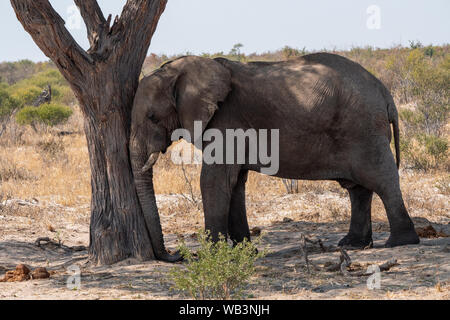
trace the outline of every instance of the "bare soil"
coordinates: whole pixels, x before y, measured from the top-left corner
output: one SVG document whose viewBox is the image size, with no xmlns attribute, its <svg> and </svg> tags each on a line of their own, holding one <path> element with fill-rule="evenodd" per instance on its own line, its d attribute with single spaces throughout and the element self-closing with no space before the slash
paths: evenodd
<svg viewBox="0 0 450 320">
<path fill-rule="evenodd" d="M 369 290 L 367 285 L 368 275 L 358 276 L 345 276 L 339 271 L 327 272 L 326 267 L 332 263 L 339 262 L 340 253 L 336 251 L 323 252 L 318 246 L 309 244 L 307 248 L 312 265 L 308 273 L 300 247 L 302 233 L 311 239 L 321 239 L 326 247 L 332 247 L 345 235 L 348 228 L 348 215 L 342 219 L 311 219 L 311 211 L 303 207 L 301 213 L 281 210 L 278 206 L 288 203 L 302 202 L 306 206 L 321 203 L 317 196 L 304 194 L 279 197 L 265 202 L 251 202 L 247 205 L 254 211 L 260 212 L 259 219 L 249 214 L 250 225 L 263 230 L 261 248 L 268 248 L 270 253 L 258 263 L 257 272 L 246 289 L 245 294 L 251 299 L 450 299 L 450 238 L 441 236 L 450 234 L 450 217 L 445 213 L 430 220 L 414 217 L 417 227 L 432 226 L 439 234 L 440 238 L 422 238 L 421 244 L 388 249 L 382 247 L 389 234 L 388 223 L 381 218 L 374 222 L 374 249 L 348 251 L 350 258 L 363 270 L 374 264 L 378 265 L 395 258 L 399 264 L 386 272 L 381 272 L 381 289 Z M 89 238 L 88 207 L 69 208 L 46 202 L 11 200 L 3 203 L 0 213 L 0 279 L 9 270 L 13 270 L 21 263 L 32 269 L 44 267 L 51 273 L 50 279 L 0 283 L 0 299 L 174 299 L 187 298 L 172 290 L 166 274 L 174 265 L 160 262 L 143 262 L 127 260 L 112 266 L 93 266 L 88 263 L 87 252 L 82 246 L 87 246 Z M 182 236 L 193 248 L 196 244 L 192 235 L 197 224 L 185 229 L 173 227 L 174 219 L 179 226 L 186 220 L 162 210 L 162 219 L 168 248 L 174 249 Z M 67 289 L 67 280 L 72 274 L 69 268 L 74 265 L 81 267 L 81 288 L 74 290 Z M 158 196 L 158 204 L 162 209 L 184 200 L 178 196 Z M 320 197 L 335 203 L 342 202 L 343 211 L 348 210 L 344 195 L 329 192 Z M 36 238 L 49 237 L 54 243 L 43 243 L 40 247 L 35 244 Z"/>
</svg>

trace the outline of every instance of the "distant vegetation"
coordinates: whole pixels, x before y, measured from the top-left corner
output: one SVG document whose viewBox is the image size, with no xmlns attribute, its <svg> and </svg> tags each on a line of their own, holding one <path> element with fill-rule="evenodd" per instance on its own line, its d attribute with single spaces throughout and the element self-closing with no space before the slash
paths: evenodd
<svg viewBox="0 0 450 320">
<path fill-rule="evenodd" d="M 64 123 L 69 119 L 73 112 L 69 107 L 64 106 L 56 104 L 45 104 L 38 107 L 29 106 L 25 107 L 19 111 L 16 117 L 17 122 L 22 125 L 32 125 L 35 129 L 37 124 L 43 124 L 52 127 Z"/>
<path fill-rule="evenodd" d="M 389 49 L 379 49 L 370 47 L 360 48 L 356 47 L 348 51 L 327 51 L 342 55 L 361 64 L 384 83 L 392 93 L 399 108 L 401 121 L 402 139 L 401 147 L 405 166 L 413 169 L 428 170 L 437 168 L 450 169 L 449 144 L 450 75 L 450 45 L 440 46 L 423 46 L 419 41 L 410 41 L 410 47 L 397 47 Z M 22 125 L 30 125 L 39 130 L 37 123 L 42 127 L 52 127 L 65 123 L 72 114 L 72 109 L 76 104 L 76 100 L 66 81 L 51 62 L 38 63 L 26 60 L 13 63 L 0 63 L 0 137 L 11 121 Z M 238 43 L 227 53 L 222 52 L 201 55 L 208 58 L 221 57 L 243 62 L 256 61 L 278 61 L 296 58 L 309 53 L 305 48 L 299 49 L 286 46 L 278 51 L 259 54 L 246 54 L 241 51 L 245 45 Z M 177 56 L 156 55 L 152 54 L 146 59 L 142 76 L 147 75 L 166 61 Z M 52 88 L 52 104 L 35 108 L 31 106 L 33 102 L 49 84 Z"/>
<path fill-rule="evenodd" d="M 37 126 L 46 127 L 52 127 L 63 123 L 67 121 L 73 113 L 71 107 L 75 105 L 76 100 L 66 81 L 52 63 L 34 63 L 27 60 L 11 63 L 0 63 L 0 135 L 5 131 L 9 122 L 14 120 L 21 125 L 30 125 L 37 130 Z M 33 102 L 37 99 L 42 92 L 49 84 L 52 88 L 52 103 L 43 105 L 39 107 L 32 106 Z"/>
</svg>

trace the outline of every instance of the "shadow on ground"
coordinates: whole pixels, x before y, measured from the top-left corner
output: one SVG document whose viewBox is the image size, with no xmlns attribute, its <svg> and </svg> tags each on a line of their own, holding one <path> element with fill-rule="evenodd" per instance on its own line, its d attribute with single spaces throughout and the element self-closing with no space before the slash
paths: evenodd
<svg viewBox="0 0 450 320">
<path fill-rule="evenodd" d="M 382 247 L 389 235 L 387 226 L 382 223 L 374 223 L 374 248 L 366 250 L 353 250 L 348 252 L 352 260 L 364 266 L 383 263 L 394 258 L 398 261 L 399 265 L 381 274 L 381 288 L 377 290 L 369 290 L 367 286 L 368 276 L 345 276 L 340 272 L 327 272 L 325 266 L 339 261 L 340 253 L 333 250 L 323 252 L 319 246 L 310 244 L 307 248 L 311 267 L 307 270 L 304 257 L 301 253 L 300 245 L 302 233 L 311 239 L 321 239 L 325 247 L 334 247 L 346 233 L 347 223 L 315 223 L 299 221 L 278 222 L 269 227 L 262 229 L 261 249 L 268 248 L 269 254 L 258 262 L 257 273 L 246 290 L 247 297 L 266 299 L 360 299 L 373 298 L 377 299 L 410 298 L 449 299 L 450 263 L 450 238 L 422 239 L 421 244 L 389 249 Z M 5 240 L 0 243 L 0 277 L 8 270 L 14 269 L 17 264 L 26 264 L 32 268 L 45 267 L 55 273 L 47 280 L 36 280 L 18 283 L 0 283 L 0 298 L 7 299 L 175 299 L 182 298 L 177 293 L 170 290 L 172 284 L 167 281 L 167 273 L 174 265 L 153 261 L 144 263 L 130 259 L 114 265 L 97 267 L 89 265 L 87 251 L 73 251 L 53 245 L 37 247 L 33 242 L 23 242 L 15 240 Z M 81 267 L 81 288 L 77 290 L 68 290 L 67 281 L 72 274 L 68 269 L 74 265 Z M 168 235 L 166 239 L 167 248 L 175 248 L 178 242 L 176 235 Z M 195 248 L 195 240 L 186 236 L 187 244 Z"/>
</svg>

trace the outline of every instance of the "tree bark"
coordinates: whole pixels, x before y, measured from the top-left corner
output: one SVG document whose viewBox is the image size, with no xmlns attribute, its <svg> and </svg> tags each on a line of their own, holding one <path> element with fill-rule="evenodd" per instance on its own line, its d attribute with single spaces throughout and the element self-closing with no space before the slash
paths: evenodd
<svg viewBox="0 0 450 320">
<path fill-rule="evenodd" d="M 116 17 L 111 27 L 111 16 L 106 20 L 96 0 L 74 0 L 87 26 L 90 49 L 86 52 L 76 42 L 64 26 L 64 21 L 52 7 L 48 0 L 10 0 L 20 22 L 43 52 L 54 62 L 62 74 L 66 78 L 79 101 L 85 119 L 85 130 L 90 157 L 92 193 L 89 255 L 92 261 L 98 264 L 110 264 L 132 257 L 143 260 L 154 259 L 155 255 L 151 243 L 151 235 L 145 222 L 134 184 L 128 148 L 129 141 L 131 112 L 133 101 L 139 82 L 139 77 L 146 54 L 159 19 L 165 8 L 167 0 L 128 0 L 120 17 Z"/>
</svg>

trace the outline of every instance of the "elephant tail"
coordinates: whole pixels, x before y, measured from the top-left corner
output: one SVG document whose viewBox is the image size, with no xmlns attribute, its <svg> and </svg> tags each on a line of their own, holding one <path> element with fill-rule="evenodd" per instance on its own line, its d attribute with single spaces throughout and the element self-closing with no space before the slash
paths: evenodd
<svg viewBox="0 0 450 320">
<path fill-rule="evenodd" d="M 390 101 L 391 100 L 388 105 L 388 111 L 389 121 L 393 126 L 394 139 L 396 156 L 397 167 L 399 170 L 401 161 L 400 148 L 400 136 L 399 121 L 399 117 L 397 109 L 395 103 L 391 97 Z"/>
</svg>

